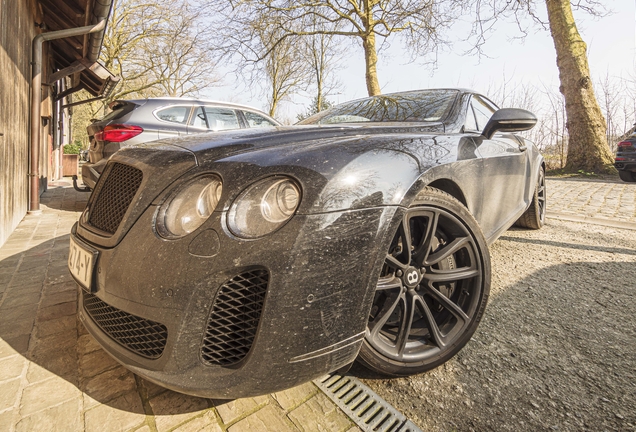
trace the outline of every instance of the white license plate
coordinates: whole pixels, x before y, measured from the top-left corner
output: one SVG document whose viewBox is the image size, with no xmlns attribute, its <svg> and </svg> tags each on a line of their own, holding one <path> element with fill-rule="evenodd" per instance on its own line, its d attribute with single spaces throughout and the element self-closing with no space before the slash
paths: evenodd
<svg viewBox="0 0 636 432">
<path fill-rule="evenodd" d="M 96 253 L 88 250 L 81 246 L 71 237 L 70 240 L 70 246 L 68 262 L 68 267 L 70 272 L 81 285 L 90 291 L 94 264 Z"/>
</svg>

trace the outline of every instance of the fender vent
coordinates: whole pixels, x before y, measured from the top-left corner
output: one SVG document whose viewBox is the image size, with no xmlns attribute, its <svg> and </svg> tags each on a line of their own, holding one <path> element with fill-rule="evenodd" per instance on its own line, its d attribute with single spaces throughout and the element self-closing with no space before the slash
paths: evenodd
<svg viewBox="0 0 636 432">
<path fill-rule="evenodd" d="M 222 285 L 216 297 L 204 336 L 201 352 L 202 359 L 206 364 L 226 366 L 234 364 L 242 360 L 248 353 L 254 341 L 262 311 L 268 285 L 269 274 L 264 268 L 242 273 Z"/>
<path fill-rule="evenodd" d="M 100 329 L 116 342 L 131 351 L 145 358 L 156 359 L 160 357 L 165 347 L 167 339 L 167 328 L 162 324 L 127 313 L 104 302 L 93 294 L 83 293 L 83 302 L 85 310 Z"/>
<path fill-rule="evenodd" d="M 89 224 L 103 231 L 112 235 L 116 232 L 138 189 L 141 184 L 143 177 L 142 171 L 134 167 L 119 163 L 111 163 L 106 169 L 99 180 L 93 193 L 96 197 L 91 205 L 89 217 Z"/>
</svg>

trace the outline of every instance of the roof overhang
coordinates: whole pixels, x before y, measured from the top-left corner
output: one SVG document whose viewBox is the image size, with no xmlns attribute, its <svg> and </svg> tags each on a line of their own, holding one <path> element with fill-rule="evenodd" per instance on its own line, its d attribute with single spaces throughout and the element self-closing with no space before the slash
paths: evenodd
<svg viewBox="0 0 636 432">
<path fill-rule="evenodd" d="M 70 77 L 71 83 L 69 94 L 83 89 L 95 97 L 106 97 L 113 90 L 119 79 L 97 61 L 102 46 L 104 31 L 96 33 L 58 39 L 49 41 L 48 53 L 53 63 L 53 68 L 57 71 L 46 79 L 51 84 L 65 77 Z M 108 19 L 113 0 L 37 0 L 41 7 L 43 21 L 40 25 L 45 32 L 64 30 L 96 24 L 103 19 Z"/>
</svg>

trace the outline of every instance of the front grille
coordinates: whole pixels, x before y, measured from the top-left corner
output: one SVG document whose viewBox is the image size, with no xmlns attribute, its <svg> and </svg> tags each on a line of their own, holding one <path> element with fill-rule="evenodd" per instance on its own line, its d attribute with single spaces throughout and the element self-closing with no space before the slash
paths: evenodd
<svg viewBox="0 0 636 432">
<path fill-rule="evenodd" d="M 268 285 L 269 275 L 263 268 L 243 273 L 231 279 L 222 286 L 215 300 L 204 337 L 201 353 L 205 364 L 228 366 L 241 361 L 248 353 L 254 341 L 263 307 Z"/>
<path fill-rule="evenodd" d="M 102 175 L 106 177 L 99 181 L 94 192 L 95 198 L 91 206 L 89 216 L 89 224 L 109 234 L 114 234 L 119 226 L 139 187 L 142 181 L 143 175 L 142 171 L 131 166 L 119 163 L 111 163 Z"/>
<path fill-rule="evenodd" d="M 85 310 L 97 325 L 114 340 L 127 349 L 141 356 L 151 359 L 156 359 L 160 357 L 165 347 L 167 338 L 167 328 L 159 323 L 129 314 L 104 302 L 94 295 L 83 292 L 83 302 Z"/>
</svg>

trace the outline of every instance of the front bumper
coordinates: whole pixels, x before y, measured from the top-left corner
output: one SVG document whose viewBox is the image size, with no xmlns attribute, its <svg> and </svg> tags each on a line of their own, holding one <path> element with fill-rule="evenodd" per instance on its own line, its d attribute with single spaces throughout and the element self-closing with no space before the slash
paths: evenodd
<svg viewBox="0 0 636 432">
<path fill-rule="evenodd" d="M 215 213 L 198 232 L 178 240 L 168 241 L 157 236 L 151 227 L 156 206 L 150 206 L 115 247 L 103 248 L 80 236 L 85 229 L 74 227 L 72 236 L 88 244 L 98 252 L 90 294 L 81 288 L 80 318 L 88 330 L 112 356 L 129 369 L 149 380 L 177 391 L 203 397 L 232 398 L 260 395 L 291 387 L 351 363 L 356 357 L 362 341 L 377 277 L 382 263 L 387 223 L 395 218 L 398 207 L 386 207 L 312 215 L 297 215 L 279 231 L 256 241 L 240 240 L 229 234 L 223 225 L 223 213 Z M 218 309 L 222 288 L 233 284 L 236 277 L 254 273 L 267 274 L 266 292 L 257 321 L 253 328 L 254 336 L 246 354 L 239 361 L 213 362 L 205 354 L 206 335 L 211 325 L 230 329 L 223 337 L 231 336 L 230 345 L 243 337 L 243 329 L 236 329 L 236 315 L 254 318 L 251 309 L 245 313 L 245 304 L 226 308 L 234 322 L 220 321 L 212 316 Z M 98 301 L 123 314 L 165 326 L 167 336 L 158 356 L 150 359 L 147 352 L 133 350 L 114 335 L 86 306 L 92 301 Z M 222 349 L 214 358 L 223 358 Z"/>
</svg>

